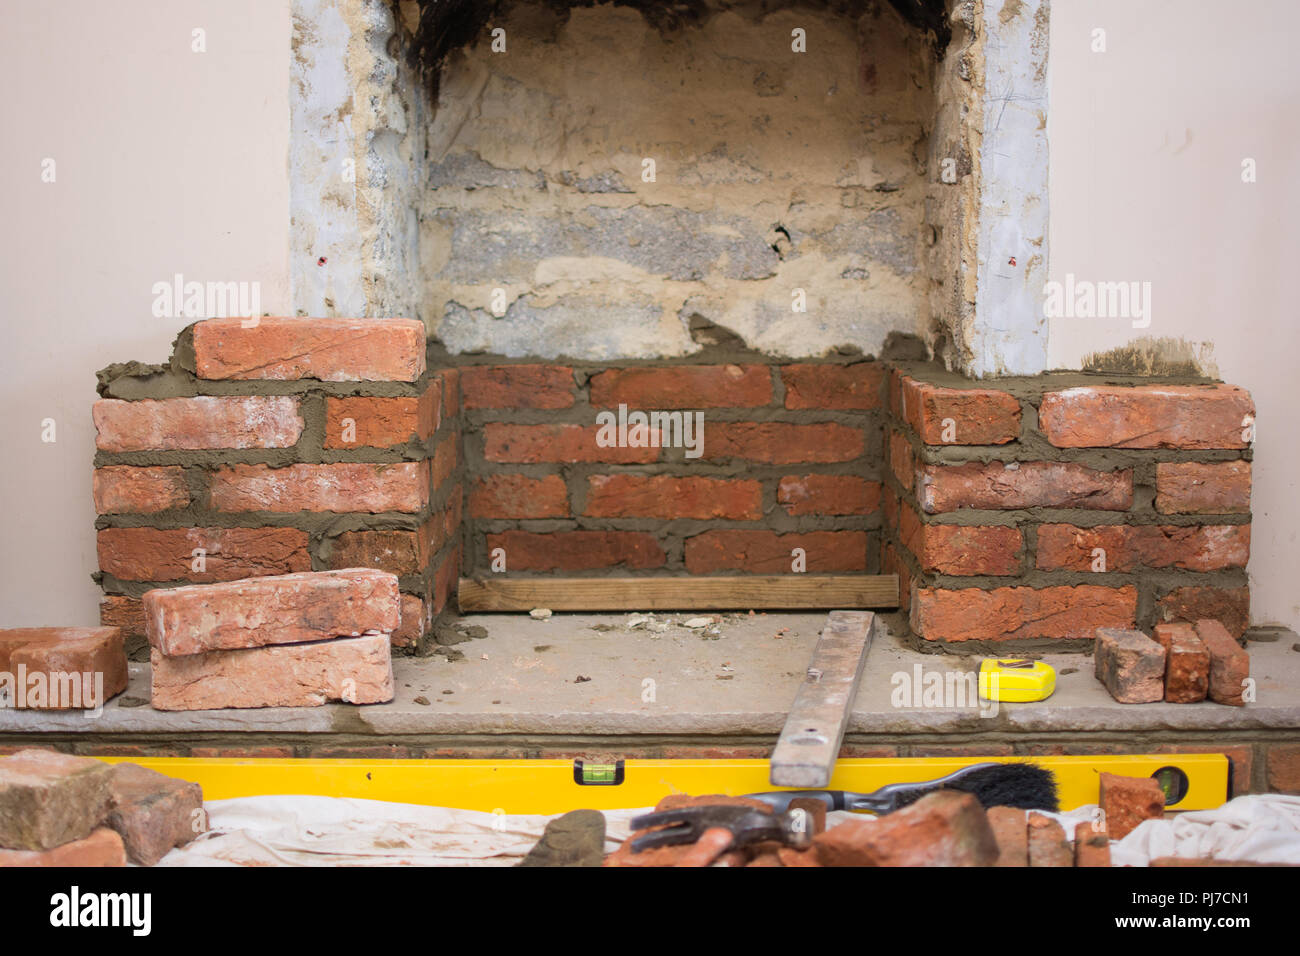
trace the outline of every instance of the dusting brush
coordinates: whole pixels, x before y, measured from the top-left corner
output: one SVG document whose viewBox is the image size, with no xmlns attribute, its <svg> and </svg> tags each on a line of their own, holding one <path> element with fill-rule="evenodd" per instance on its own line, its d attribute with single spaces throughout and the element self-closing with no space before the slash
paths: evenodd
<svg viewBox="0 0 1300 956">
<path fill-rule="evenodd" d="M 749 794 L 749 798 L 763 801 L 780 813 L 787 811 L 792 801 L 798 799 L 817 799 L 825 803 L 828 811 L 841 810 L 887 814 L 915 802 L 925 795 L 943 789 L 959 790 L 973 794 L 986 809 L 996 806 L 1006 806 L 1029 810 L 1059 811 L 1059 802 L 1056 782 L 1051 772 L 1032 763 L 1017 762 L 1007 763 L 988 762 L 968 766 L 936 780 L 890 784 L 868 794 L 831 790 L 789 790 Z"/>
</svg>

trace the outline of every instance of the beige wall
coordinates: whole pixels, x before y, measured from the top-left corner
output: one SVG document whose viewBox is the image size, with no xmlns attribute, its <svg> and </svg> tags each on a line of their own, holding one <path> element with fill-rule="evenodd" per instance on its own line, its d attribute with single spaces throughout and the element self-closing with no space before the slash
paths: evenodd
<svg viewBox="0 0 1300 956">
<path fill-rule="evenodd" d="M 95 370 L 115 360 L 165 361 L 174 335 L 188 320 L 153 317 L 151 286 L 180 272 L 188 279 L 260 281 L 262 310 L 280 313 L 288 303 L 288 0 L 113 0 L 0 0 L 0 72 L 6 94 L 0 101 L 0 175 L 0 276 L 3 346 L 0 350 L 0 529 L 0 626 L 98 623 L 91 473 Z M 205 29 L 207 53 L 191 53 L 191 30 Z M 41 442 L 41 421 L 56 419 L 56 442 Z M 42 183 L 42 160 L 55 159 L 56 182 Z"/>
<path fill-rule="evenodd" d="M 1251 577 L 1253 621 L 1300 627 L 1300 504 L 1297 500 L 1300 453 L 1293 426 L 1300 385 L 1300 321 L 1293 284 L 1300 256 L 1300 83 L 1289 29 L 1296 7 L 1292 0 L 1226 4 L 1213 0 L 1053 0 L 1050 69 L 1050 277 L 1152 282 L 1152 326 L 1135 330 L 1129 320 L 1056 319 L 1049 328 L 1049 365 L 1077 369 L 1086 356 L 1144 336 L 1185 340 L 1213 374 L 1252 391 L 1257 407 L 1258 437 L 1254 469 Z M 1241 182 L 1242 159 L 1256 159 L 1257 183 Z M 1106 53 L 1090 52 L 1093 28 L 1106 30 Z"/>
</svg>

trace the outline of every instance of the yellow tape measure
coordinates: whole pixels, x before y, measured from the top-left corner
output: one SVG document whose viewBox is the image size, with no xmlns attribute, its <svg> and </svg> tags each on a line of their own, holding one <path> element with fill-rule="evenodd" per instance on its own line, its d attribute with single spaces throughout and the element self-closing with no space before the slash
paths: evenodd
<svg viewBox="0 0 1300 956">
<path fill-rule="evenodd" d="M 979 697 L 989 700 L 1012 702 L 1024 702 L 1044 700 L 1055 691 L 1056 675 L 1054 668 L 1045 662 L 1023 659 L 987 658 L 981 661 L 978 680 Z"/>
</svg>

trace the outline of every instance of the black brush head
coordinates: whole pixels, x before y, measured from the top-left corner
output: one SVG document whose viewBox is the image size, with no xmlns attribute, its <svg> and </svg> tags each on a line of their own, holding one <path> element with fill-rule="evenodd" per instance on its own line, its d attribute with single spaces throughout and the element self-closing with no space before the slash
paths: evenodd
<svg viewBox="0 0 1300 956">
<path fill-rule="evenodd" d="M 1059 811 L 1059 800 L 1056 782 L 1051 772 L 1035 764 L 1016 762 L 977 768 L 946 784 L 942 788 L 959 790 L 973 794 L 986 810 L 999 805 L 1029 810 Z M 894 810 L 913 803 L 927 794 L 941 788 L 917 784 L 915 789 L 908 789 L 898 794 Z"/>
</svg>

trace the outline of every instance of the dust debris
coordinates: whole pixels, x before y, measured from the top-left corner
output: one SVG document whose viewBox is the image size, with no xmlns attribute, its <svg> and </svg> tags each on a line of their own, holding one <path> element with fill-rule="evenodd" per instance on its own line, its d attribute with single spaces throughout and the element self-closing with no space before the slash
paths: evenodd
<svg viewBox="0 0 1300 956">
<path fill-rule="evenodd" d="M 535 608 L 529 611 L 529 616 L 536 620 L 548 620 L 552 615 L 552 610 L 545 608 Z"/>
<path fill-rule="evenodd" d="M 590 682 L 592 679 L 590 676 L 579 675 L 574 678 L 574 683 Z"/>
<path fill-rule="evenodd" d="M 414 703 L 423 706 L 429 706 L 430 702 L 428 698 L 422 695 L 421 695 L 414 698 Z"/>
</svg>

